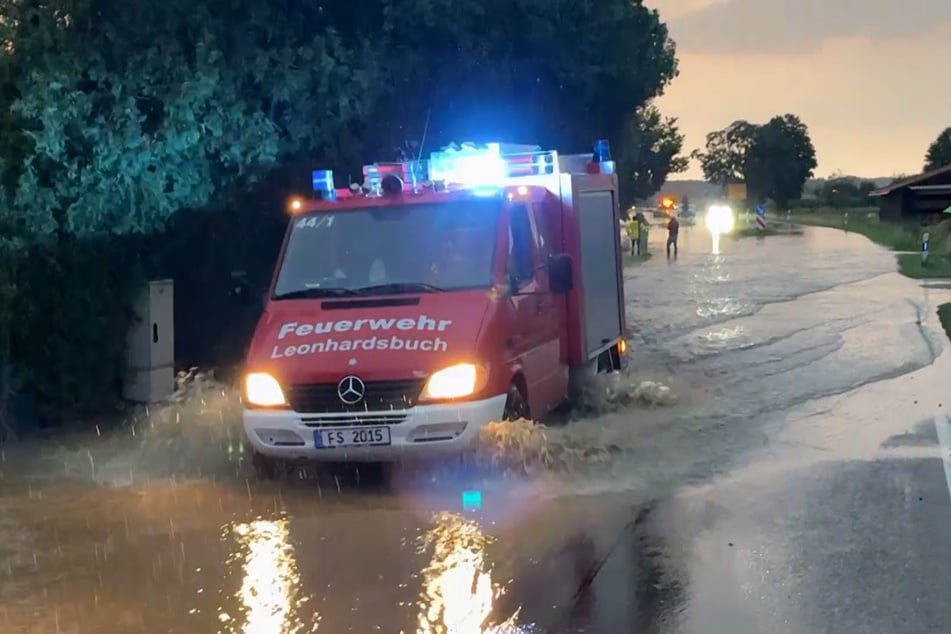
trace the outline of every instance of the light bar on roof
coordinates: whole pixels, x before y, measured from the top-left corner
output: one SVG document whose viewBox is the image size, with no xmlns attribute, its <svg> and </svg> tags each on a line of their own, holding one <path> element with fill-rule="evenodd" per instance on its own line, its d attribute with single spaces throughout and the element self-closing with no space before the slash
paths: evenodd
<svg viewBox="0 0 951 634">
<path fill-rule="evenodd" d="M 490 143 L 480 147 L 469 143 L 458 147 L 450 147 L 432 154 L 430 160 L 430 176 L 433 181 L 473 188 L 502 187 L 509 179 L 524 176 L 549 175 L 559 172 L 556 152 L 543 152 L 536 146 L 521 145 L 517 146 Z"/>
<path fill-rule="evenodd" d="M 456 184 L 475 188 L 482 187 L 501 186 L 507 175 L 506 164 L 501 154 L 500 143 L 492 143 L 480 148 L 472 144 L 465 144 L 457 148 L 449 148 L 430 154 L 430 175 L 433 181 Z"/>
<path fill-rule="evenodd" d="M 384 177 L 391 175 L 398 177 L 404 184 L 414 189 L 428 180 L 428 166 L 426 161 L 406 161 L 395 163 L 380 163 L 363 166 L 364 185 L 374 192 L 379 192 Z"/>
</svg>

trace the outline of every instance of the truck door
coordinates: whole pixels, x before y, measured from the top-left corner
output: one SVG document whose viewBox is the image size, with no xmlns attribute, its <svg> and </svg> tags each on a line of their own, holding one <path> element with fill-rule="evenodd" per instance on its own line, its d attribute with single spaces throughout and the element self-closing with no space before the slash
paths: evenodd
<svg viewBox="0 0 951 634">
<path fill-rule="evenodd" d="M 569 377 L 567 364 L 563 362 L 565 349 L 563 343 L 565 333 L 566 306 L 564 296 L 552 294 L 550 285 L 548 271 L 543 265 L 548 262 L 553 250 L 554 238 L 549 226 L 549 209 L 542 203 L 537 202 L 532 204 L 531 213 L 538 264 L 535 274 L 538 291 L 534 329 L 539 335 L 540 340 L 539 359 L 544 375 L 544 386 L 542 390 L 545 411 L 550 410 L 559 405 L 566 398 Z"/>
<path fill-rule="evenodd" d="M 523 203 L 515 203 L 508 208 L 509 249 L 507 270 L 512 292 L 510 298 L 515 310 L 515 321 L 511 338 L 513 355 L 521 362 L 529 394 L 527 396 L 532 413 L 539 417 L 563 399 L 564 392 L 559 396 L 554 394 L 557 389 L 560 351 L 559 322 L 545 306 L 551 306 L 553 299 L 547 288 L 547 276 L 538 271 L 540 263 L 538 249 L 539 243 L 535 225 L 528 206 Z"/>
</svg>

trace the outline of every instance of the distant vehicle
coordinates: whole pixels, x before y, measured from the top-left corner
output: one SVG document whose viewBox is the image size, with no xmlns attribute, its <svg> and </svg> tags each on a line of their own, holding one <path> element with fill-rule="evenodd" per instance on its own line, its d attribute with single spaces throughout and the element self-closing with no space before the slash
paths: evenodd
<svg viewBox="0 0 951 634">
<path fill-rule="evenodd" d="M 277 264 L 269 297 L 245 362 L 243 426 L 259 473 L 269 475 L 278 461 L 390 461 L 415 455 L 423 456 L 467 447 L 488 422 L 541 417 L 573 396 L 586 376 L 621 368 L 626 348 L 617 176 L 605 166 L 606 173 L 591 173 L 590 156 L 564 156 L 539 150 L 508 154 L 497 144 L 435 152 L 428 162 L 366 165 L 364 189 L 336 190 L 330 171 L 314 172 L 315 198 L 291 202 L 293 216 Z"/>
</svg>

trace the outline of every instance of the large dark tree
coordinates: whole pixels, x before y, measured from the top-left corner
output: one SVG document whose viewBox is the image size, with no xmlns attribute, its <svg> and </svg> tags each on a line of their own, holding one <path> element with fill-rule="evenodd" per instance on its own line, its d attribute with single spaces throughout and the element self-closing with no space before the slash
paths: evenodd
<svg viewBox="0 0 951 634">
<path fill-rule="evenodd" d="M 804 123 L 793 114 L 773 117 L 764 125 L 758 127 L 747 155 L 745 173 L 748 192 L 755 198 L 771 199 L 783 208 L 790 201 L 800 198 L 806 181 L 812 176 L 817 165 L 815 150 Z"/>
<path fill-rule="evenodd" d="M 358 176 L 361 161 L 393 159 L 397 146 L 427 152 L 453 140 L 533 142 L 564 151 L 590 151 L 595 138 L 610 138 L 626 190 L 642 196 L 679 165 L 680 138 L 673 124 L 647 106 L 677 74 L 674 46 L 657 13 L 636 0 L 352 0 L 333 2 L 299 0 L 5 0 L 0 18 L 0 417 L 9 357 L 10 314 L 18 265 L 36 244 L 54 250 L 78 240 L 156 233 L 177 213 L 224 205 L 274 168 L 325 166 Z"/>
<path fill-rule="evenodd" d="M 688 166 L 688 159 L 682 155 L 684 136 L 679 132 L 675 118 L 664 118 L 655 106 L 649 105 L 638 109 L 629 119 L 625 134 L 621 139 L 622 157 L 618 165 L 622 202 L 625 206 L 648 198 L 660 190 L 670 175 L 685 171 Z"/>
<path fill-rule="evenodd" d="M 736 121 L 725 129 L 708 134 L 705 151 L 694 151 L 693 157 L 699 159 L 707 181 L 723 186 L 737 182 L 745 182 L 749 197 L 753 199 L 771 199 L 781 206 L 801 196 L 804 185 L 817 166 L 816 153 L 805 124 L 795 115 L 787 114 L 774 117 L 765 124 L 757 125 L 744 121 Z"/>
<path fill-rule="evenodd" d="M 925 158 L 924 171 L 928 171 L 946 166 L 951 165 L 951 126 L 940 133 L 928 148 Z"/>
<path fill-rule="evenodd" d="M 677 74 L 674 46 L 656 11 L 648 9 L 638 0 L 605 0 L 595 3 L 579 0 L 487 0 L 479 3 L 456 0 L 383 0 L 388 49 L 386 60 L 389 95 L 377 121 L 379 135 L 388 137 L 391 146 L 420 137 L 428 119 L 426 150 L 449 142 L 501 140 L 540 144 L 565 150 L 588 150 L 596 138 L 609 138 L 618 144 L 630 115 L 660 93 Z"/>
<path fill-rule="evenodd" d="M 691 156 L 699 161 L 706 180 L 717 185 L 724 186 L 745 180 L 746 159 L 754 140 L 757 126 L 739 119 L 722 130 L 707 133 L 705 151 L 695 150 Z"/>
</svg>

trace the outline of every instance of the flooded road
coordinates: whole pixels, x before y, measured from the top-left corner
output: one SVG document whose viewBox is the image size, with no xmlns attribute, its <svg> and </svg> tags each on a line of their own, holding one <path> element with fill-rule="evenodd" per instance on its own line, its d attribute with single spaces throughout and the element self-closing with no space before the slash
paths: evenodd
<svg viewBox="0 0 951 634">
<path fill-rule="evenodd" d="M 385 487 L 366 474 L 303 474 L 281 483 L 256 483 L 237 449 L 234 398 L 211 386 L 115 437 L 63 438 L 42 446 L 6 448 L 0 468 L 0 633 L 282 633 L 286 632 L 569 633 L 947 632 L 951 614 L 945 588 L 951 581 L 951 497 L 951 426 L 947 419 L 951 355 L 933 313 L 951 291 L 898 277 L 893 256 L 859 236 L 812 228 L 805 235 L 722 241 L 720 255 L 710 255 L 710 238 L 699 229 L 684 229 L 679 259 L 664 259 L 661 242 L 652 245 L 655 257 L 629 268 L 626 285 L 633 371 L 621 382 L 601 384 L 593 411 L 563 427 L 493 429 L 471 463 L 397 471 Z M 659 398 L 645 380 L 669 385 L 676 399 Z"/>
</svg>

